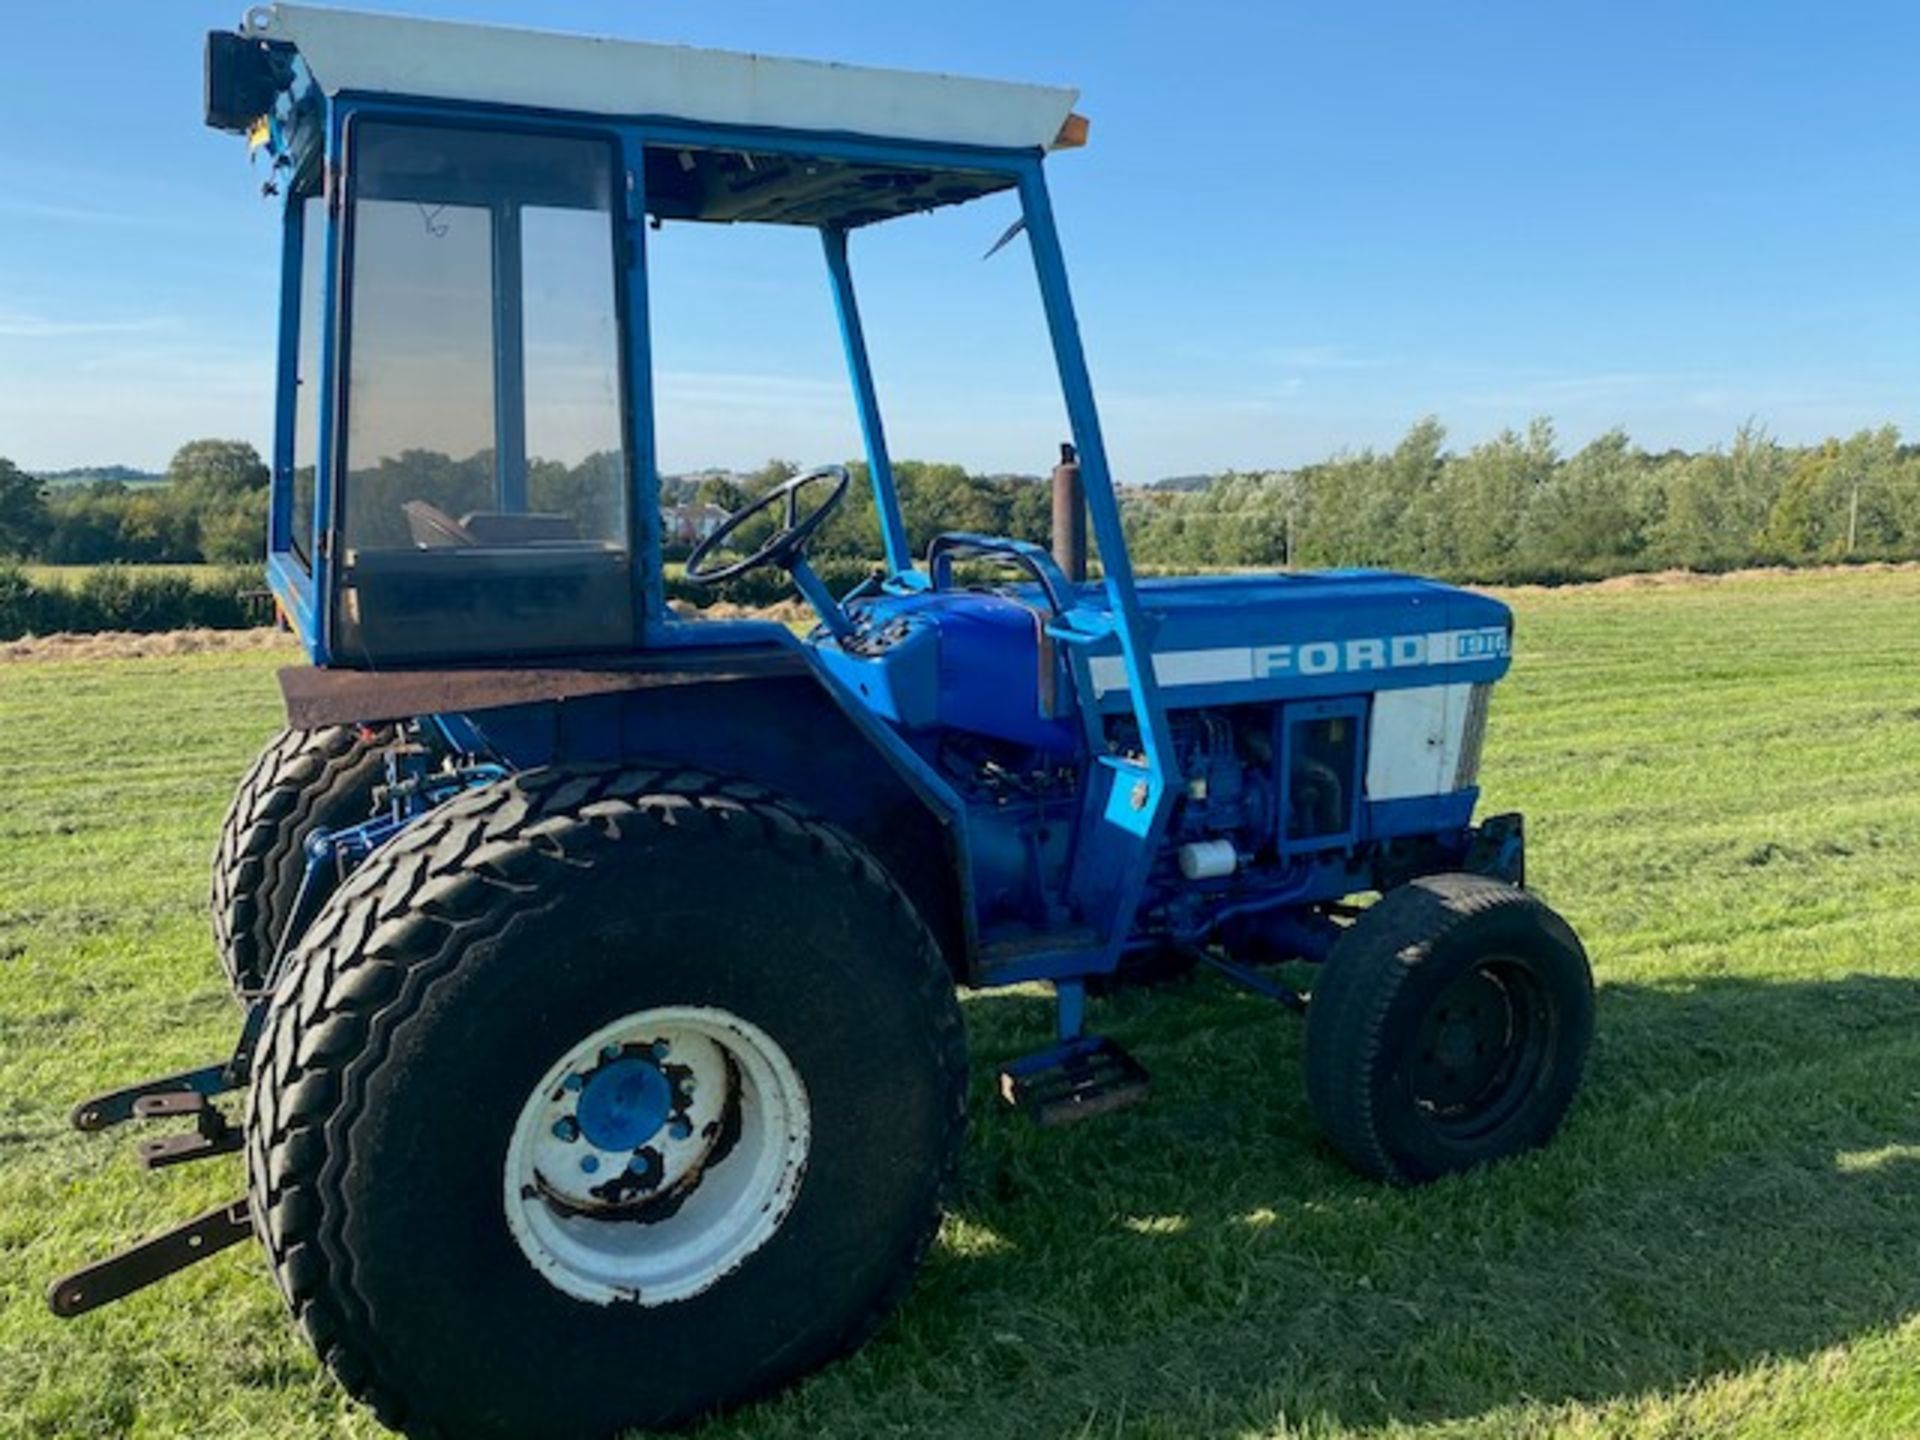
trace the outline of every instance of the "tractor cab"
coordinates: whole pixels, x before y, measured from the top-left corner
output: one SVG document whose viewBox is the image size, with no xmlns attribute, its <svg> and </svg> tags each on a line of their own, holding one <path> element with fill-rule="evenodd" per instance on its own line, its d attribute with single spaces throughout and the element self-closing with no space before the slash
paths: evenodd
<svg viewBox="0 0 1920 1440">
<path fill-rule="evenodd" d="M 274 592 L 319 666 L 370 668 L 614 654 L 677 644 L 683 623 L 665 603 L 648 318 L 649 227 L 686 223 L 803 227 L 819 233 L 824 277 L 833 290 L 893 588 L 924 584 L 907 541 L 854 288 L 851 251 L 857 230 L 1004 191 L 1019 193 L 1085 470 L 1114 537 L 1118 529 L 1040 168 L 1044 153 L 1085 139 L 1074 91 L 280 6 L 254 8 L 239 31 L 210 37 L 208 122 L 246 134 L 287 200 L 270 573 Z M 800 545 L 764 547 L 756 564 L 803 562 L 797 580 L 836 633 L 848 622 L 806 573 Z M 845 484 L 807 489 L 809 508 L 839 502 Z"/>
</svg>

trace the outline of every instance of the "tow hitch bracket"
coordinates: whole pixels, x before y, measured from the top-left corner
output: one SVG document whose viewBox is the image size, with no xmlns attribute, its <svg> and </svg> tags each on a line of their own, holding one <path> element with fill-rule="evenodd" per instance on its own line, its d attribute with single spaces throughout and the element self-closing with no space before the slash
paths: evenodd
<svg viewBox="0 0 1920 1440">
<path fill-rule="evenodd" d="M 180 1096 L 206 1098 L 238 1089 L 245 1079 L 236 1077 L 234 1062 L 228 1061 L 146 1081 L 89 1098 L 75 1106 L 70 1117 L 74 1128 L 84 1132 L 98 1132 L 136 1118 L 158 1118 L 163 1115 L 196 1113 L 191 1110 L 141 1110 L 144 1101 Z"/>
<path fill-rule="evenodd" d="M 152 1170 L 237 1151 L 243 1143 L 243 1131 L 231 1122 L 210 1097 L 190 1090 L 144 1096 L 134 1104 L 134 1119 L 143 1120 L 192 1116 L 196 1129 L 192 1132 L 142 1142 L 136 1153 L 143 1167 Z"/>
<path fill-rule="evenodd" d="M 56 1316 L 69 1319 L 131 1294 L 243 1240 L 253 1233 L 248 1202 L 243 1198 L 208 1211 L 168 1231 L 155 1235 L 103 1260 L 96 1261 L 54 1281 L 47 1290 L 48 1305 Z"/>
</svg>

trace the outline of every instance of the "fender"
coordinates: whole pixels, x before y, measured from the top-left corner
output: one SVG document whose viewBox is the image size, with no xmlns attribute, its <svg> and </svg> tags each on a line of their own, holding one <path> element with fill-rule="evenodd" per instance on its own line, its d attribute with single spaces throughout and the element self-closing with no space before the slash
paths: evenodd
<svg viewBox="0 0 1920 1440">
<path fill-rule="evenodd" d="M 435 717 L 469 733 L 487 753 L 516 770 L 552 764 L 630 763 L 640 756 L 742 776 L 776 790 L 848 830 L 884 863 L 938 937 L 956 980 L 972 980 L 980 971 L 966 831 L 958 797 L 925 763 L 838 683 L 784 627 L 767 626 L 764 641 L 584 658 L 572 664 L 504 667 L 451 666 L 385 671 L 285 667 L 279 675 L 289 725 L 297 728 Z"/>
</svg>

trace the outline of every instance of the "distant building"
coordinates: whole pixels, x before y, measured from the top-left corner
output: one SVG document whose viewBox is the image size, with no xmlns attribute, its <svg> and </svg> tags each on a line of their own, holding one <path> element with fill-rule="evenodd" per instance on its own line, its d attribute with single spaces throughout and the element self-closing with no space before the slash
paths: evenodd
<svg viewBox="0 0 1920 1440">
<path fill-rule="evenodd" d="M 730 512 L 720 506 L 707 502 L 690 502 L 682 504 L 663 506 L 661 511 L 663 539 L 668 544 L 694 545 L 708 538 L 730 517 Z"/>
</svg>

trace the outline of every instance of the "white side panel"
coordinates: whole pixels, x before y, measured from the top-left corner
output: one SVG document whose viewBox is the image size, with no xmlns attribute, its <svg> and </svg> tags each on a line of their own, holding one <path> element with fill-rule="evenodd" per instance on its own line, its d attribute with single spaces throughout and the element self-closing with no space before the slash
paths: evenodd
<svg viewBox="0 0 1920 1440">
<path fill-rule="evenodd" d="M 1051 147 L 1079 94 L 1076 90 L 778 58 L 698 48 L 284 5 L 258 5 L 247 13 L 245 34 L 294 42 L 326 94 L 350 91 L 484 102 L 599 114 L 664 116 L 694 121 L 1008 148 Z"/>
<path fill-rule="evenodd" d="M 1473 687 L 1470 683 L 1379 691 L 1373 698 L 1366 779 L 1367 798 L 1377 801 L 1452 793 L 1459 765 Z"/>
</svg>

